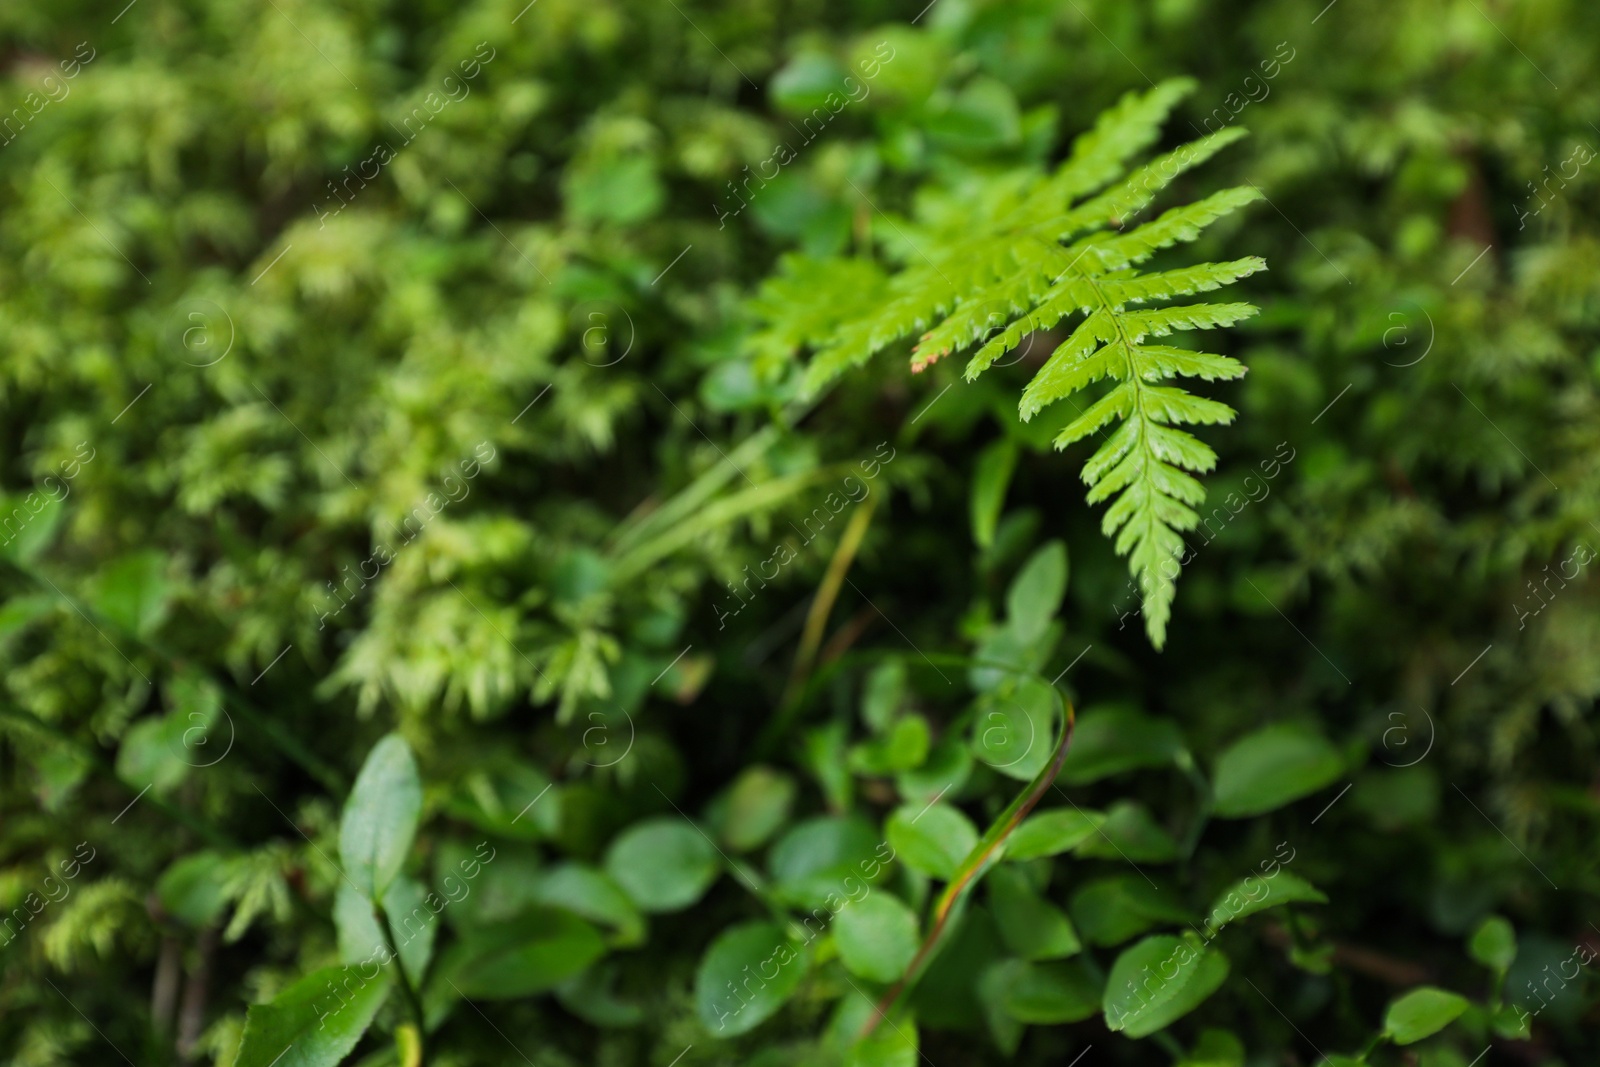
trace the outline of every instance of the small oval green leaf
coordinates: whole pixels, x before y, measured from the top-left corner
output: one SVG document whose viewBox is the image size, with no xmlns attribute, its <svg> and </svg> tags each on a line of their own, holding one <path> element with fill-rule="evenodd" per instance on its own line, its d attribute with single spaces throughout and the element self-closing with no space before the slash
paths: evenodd
<svg viewBox="0 0 1600 1067">
<path fill-rule="evenodd" d="M 977 758 L 1005 776 L 1022 781 L 1032 781 L 1053 755 L 1052 741 L 1055 737 L 1059 702 L 1051 686 L 1029 679 L 982 694 L 976 703 L 972 729 L 972 751 Z"/>
<path fill-rule="evenodd" d="M 1071 902 L 1071 913 L 1084 939 L 1095 945 L 1110 946 L 1122 943 L 1161 922 L 1190 922 L 1190 916 L 1187 908 L 1172 893 L 1153 886 L 1138 874 L 1129 873 L 1090 881 L 1075 893 Z"/>
<path fill-rule="evenodd" d="M 898 859 L 913 870 L 945 880 L 949 879 L 978 842 L 979 836 L 971 821 L 959 810 L 944 804 L 934 804 L 918 812 L 908 806 L 896 810 L 887 822 L 887 837 Z"/>
<path fill-rule="evenodd" d="M 756 765 L 748 768 L 740 774 L 723 798 L 721 826 L 719 836 L 731 850 L 744 852 L 764 844 L 788 820 L 796 792 L 796 785 L 792 776 L 763 765 Z"/>
<path fill-rule="evenodd" d="M 511 921 L 473 929 L 445 954 L 439 963 L 436 985 L 441 984 L 464 997 L 487 1000 L 513 999 L 546 992 L 578 974 L 604 955 L 605 945 L 598 931 L 583 919 L 561 910 L 534 909 Z"/>
<path fill-rule="evenodd" d="M 1496 972 L 1503 972 L 1509 969 L 1517 954 L 1517 945 L 1515 932 L 1509 921 L 1499 915 L 1487 917 L 1476 929 L 1469 940 L 1468 949 L 1474 960 Z"/>
<path fill-rule="evenodd" d="M 1178 845 L 1171 835 L 1157 823 L 1147 807 L 1137 801 L 1123 800 L 1111 806 L 1096 833 L 1090 835 L 1074 850 L 1077 856 L 1135 863 L 1167 863 L 1177 861 Z"/>
<path fill-rule="evenodd" d="M 1201 944 L 1199 937 L 1191 933 L 1182 938 L 1165 935 L 1149 936 L 1123 952 L 1113 965 L 1105 987 L 1104 1012 L 1107 1027 L 1133 1038 L 1142 1038 L 1163 1029 L 1198 1006 L 1220 986 L 1230 970 L 1227 958 L 1219 951 Z"/>
<path fill-rule="evenodd" d="M 836 916 L 833 928 L 834 940 L 845 967 L 860 977 L 883 983 L 892 982 L 903 974 L 918 949 L 919 935 L 917 919 L 909 907 L 886 891 L 878 890 L 846 905 Z"/>
<path fill-rule="evenodd" d="M 638 823 L 622 833 L 608 849 L 604 864 L 605 870 L 641 910 L 648 912 L 672 912 L 688 907 L 700 899 L 718 875 L 721 866 L 715 846 L 699 831 L 684 819 L 676 817 L 657 817 Z"/>
<path fill-rule="evenodd" d="M 641 943 L 645 936 L 645 920 L 631 900 L 614 879 L 595 869 L 582 864 L 568 862 L 541 870 L 530 889 L 531 898 L 542 905 L 566 909 L 584 918 L 616 929 L 616 943 L 630 945 Z"/>
<path fill-rule="evenodd" d="M 192 926 L 199 927 L 217 922 L 228 905 L 227 884 L 236 866 L 234 860 L 219 852 L 207 850 L 188 855 L 174 862 L 160 877 L 156 886 L 156 893 L 162 907 L 171 915 Z"/>
<path fill-rule="evenodd" d="M 1422 987 L 1406 994 L 1392 1003 L 1385 1014 L 1384 1034 L 1399 1045 L 1408 1045 L 1422 1040 L 1438 1032 L 1466 1011 L 1470 1004 L 1465 998 L 1451 992 L 1433 987 Z"/>
<path fill-rule="evenodd" d="M 1288 723 L 1270 726 L 1245 736 L 1224 751 L 1217 761 L 1214 782 L 1214 814 L 1224 818 L 1242 818 L 1266 813 L 1324 788 L 1338 778 L 1343 771 L 1343 762 L 1334 747 L 1321 735 L 1305 727 Z"/>
<path fill-rule="evenodd" d="M 1183 749 L 1183 739 L 1177 727 L 1168 720 L 1147 716 L 1131 708 L 1106 706 L 1087 709 L 1078 717 L 1072 745 L 1063 765 L 1061 780 L 1069 784 L 1082 785 L 1135 769 L 1171 765 Z"/>
<path fill-rule="evenodd" d="M 714 1037 L 727 1038 L 747 1032 L 776 1013 L 794 992 L 810 966 L 810 947 L 790 940 L 774 922 L 750 922 L 731 927 L 712 942 L 702 960 L 695 982 L 695 999 L 699 1018 Z"/>
<path fill-rule="evenodd" d="M 1024 960 L 1044 960 L 1070 957 L 1080 951 L 1082 947 L 1074 927 L 1064 912 L 1034 890 L 1022 868 L 1002 864 L 989 871 L 986 881 L 992 911 L 1003 940 L 1011 951 Z"/>
<path fill-rule="evenodd" d="M 1068 563 L 1065 543 L 1053 539 L 1036 551 L 1022 567 L 1009 588 L 1007 596 L 1007 620 L 1010 628 L 1025 644 L 1041 637 L 1060 608 L 1067 587 Z"/>
<path fill-rule="evenodd" d="M 1019 861 L 1060 854 L 1076 847 L 1093 835 L 1106 818 L 1104 813 L 1071 807 L 1050 809 L 1030 815 L 1007 839 L 1005 846 L 1006 858 Z"/>
<path fill-rule="evenodd" d="M 831 896 L 843 896 L 847 891 L 847 878 L 876 879 L 894 855 L 890 845 L 861 817 L 853 815 L 838 817 L 817 817 L 800 822 L 782 835 L 769 852 L 768 866 L 778 893 L 785 900 L 805 908 L 825 905 Z"/>
<path fill-rule="evenodd" d="M 1032 963 L 1019 960 L 1008 960 L 994 965 L 985 976 L 985 981 L 996 984 L 1002 1009 L 1011 1017 L 1025 1024 L 1050 1025 L 1078 1022 L 1091 1017 L 1101 1008 L 1103 992 L 1101 985 L 1082 962 Z"/>
</svg>

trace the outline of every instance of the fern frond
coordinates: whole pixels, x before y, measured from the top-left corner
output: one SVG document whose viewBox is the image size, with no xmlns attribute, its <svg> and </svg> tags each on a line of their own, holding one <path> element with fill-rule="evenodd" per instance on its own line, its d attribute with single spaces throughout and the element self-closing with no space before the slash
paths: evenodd
<svg viewBox="0 0 1600 1067">
<path fill-rule="evenodd" d="M 1068 159 L 1048 185 L 1049 206 L 1076 199 L 1114 180 L 1122 171 L 1128 161 L 1154 144 L 1172 108 L 1197 87 L 1193 79 L 1175 78 L 1163 82 L 1146 93 L 1129 93 L 1099 117 L 1093 129 L 1075 139 Z"/>
<path fill-rule="evenodd" d="M 1143 273 L 1138 268 L 1158 252 L 1197 239 L 1208 226 L 1262 196 L 1253 186 L 1227 189 L 1133 225 L 1174 180 L 1245 135 L 1239 127 L 1226 128 L 1134 165 L 1156 142 L 1172 108 L 1194 87 L 1188 80 L 1175 80 L 1123 98 L 1074 141 L 1066 161 L 1051 174 L 1014 173 L 944 199 L 922 220 L 893 225 L 903 266 L 891 276 L 856 281 L 851 299 L 872 288 L 879 299 L 864 315 L 838 318 L 834 307 L 813 312 L 838 323 L 827 338 L 807 337 L 816 353 L 805 371 L 804 386 L 810 391 L 913 333 L 912 369 L 918 372 L 945 355 L 978 344 L 964 375 L 973 380 L 1038 332 L 1082 316 L 1022 390 L 1018 414 L 1024 420 L 1103 381 L 1112 384 L 1057 434 L 1056 447 L 1105 435 L 1082 471 L 1090 504 L 1108 503 L 1101 527 L 1139 582 L 1147 631 L 1157 648 L 1163 644 L 1186 532 L 1196 526 L 1205 491 L 1195 476 L 1215 468 L 1215 452 L 1183 427 L 1230 423 L 1235 411 L 1221 402 L 1193 395 L 1174 382 L 1178 379 L 1232 380 L 1246 369 L 1228 356 L 1145 342 L 1181 331 L 1231 326 L 1258 312 L 1246 303 L 1169 303 L 1175 299 L 1214 291 L 1267 268 L 1256 256 Z"/>
<path fill-rule="evenodd" d="M 1130 310 L 1127 304 L 1213 290 L 1266 267 L 1263 261 L 1252 258 L 1102 282 L 1086 280 L 1093 299 L 1087 317 L 1025 388 L 1019 411 L 1025 421 L 1050 404 L 1068 398 L 1103 376 L 1119 383 L 1059 432 L 1054 444 L 1061 449 L 1116 422 L 1121 424 L 1084 466 L 1090 504 L 1116 499 L 1103 518 L 1102 533 L 1113 538 L 1116 552 L 1130 556 L 1130 566 L 1139 583 L 1147 632 L 1158 647 L 1163 643 L 1183 547 L 1181 534 L 1199 524 L 1193 507 L 1204 500 L 1204 489 L 1188 472 L 1205 473 L 1215 468 L 1215 452 L 1179 426 L 1230 423 L 1235 413 L 1228 405 L 1155 382 L 1185 373 L 1212 378 L 1236 377 L 1244 369 L 1232 359 L 1141 343 L 1177 331 L 1230 325 L 1256 314 L 1256 307 L 1242 303 L 1186 305 Z"/>
<path fill-rule="evenodd" d="M 1104 240 L 1085 239 L 1069 249 L 1078 248 L 1092 255 L 1105 271 L 1118 270 L 1143 262 L 1158 251 L 1178 243 L 1197 240 L 1205 226 L 1262 197 L 1260 191 L 1252 186 L 1223 190 L 1191 205 L 1171 209 L 1155 220 L 1127 233 Z"/>
<path fill-rule="evenodd" d="M 1081 231 L 1108 224 L 1116 225 L 1123 219 L 1134 216 L 1152 203 L 1157 195 L 1181 174 L 1207 160 L 1228 145 L 1248 135 L 1241 127 L 1228 127 L 1197 141 L 1186 144 L 1144 165 L 1117 185 L 1043 225 L 1055 240 L 1065 240 Z"/>
<path fill-rule="evenodd" d="M 844 259 L 822 260 L 791 254 L 781 258 L 776 272 L 763 283 L 749 308 L 764 324 L 752 337 L 750 346 L 756 357 L 789 358 L 807 346 L 819 346 L 834 339 L 845 324 L 859 324 L 882 304 L 888 282 L 880 268 L 870 261 Z M 841 372 L 853 364 L 848 360 L 837 369 Z"/>
</svg>

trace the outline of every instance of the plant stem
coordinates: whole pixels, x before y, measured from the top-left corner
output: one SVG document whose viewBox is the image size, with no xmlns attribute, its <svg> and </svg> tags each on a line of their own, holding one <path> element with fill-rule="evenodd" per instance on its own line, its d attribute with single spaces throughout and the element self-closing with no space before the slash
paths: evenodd
<svg viewBox="0 0 1600 1067">
<path fill-rule="evenodd" d="M 1184 1060 L 1184 1053 L 1182 1048 L 1171 1034 L 1164 1029 L 1151 1035 L 1153 1041 L 1174 1058 L 1174 1062 Z"/>
<path fill-rule="evenodd" d="M 1190 780 L 1195 787 L 1198 797 L 1197 811 L 1180 847 L 1180 856 L 1185 866 L 1191 859 L 1210 817 L 1214 801 L 1214 795 L 1210 782 L 1199 769 L 1191 753 L 1186 748 L 1179 753 L 1176 761 L 1179 768 Z"/>
<path fill-rule="evenodd" d="M 689 544 L 701 534 L 743 517 L 781 504 L 803 489 L 849 473 L 850 467 L 845 464 L 836 464 L 769 480 L 758 486 L 730 494 L 707 503 L 679 521 L 624 551 L 611 556 L 613 586 L 620 586 L 634 580 L 651 566 Z"/>
<path fill-rule="evenodd" d="M 1063 703 L 1062 735 L 1052 759 L 1027 788 L 1014 799 L 968 855 L 951 879 L 935 908 L 933 923 L 928 934 L 903 976 L 885 995 L 858 1035 L 858 1039 L 868 1037 L 904 992 L 919 976 L 919 971 L 929 959 L 941 940 L 954 907 L 982 876 L 1004 842 L 1054 783 L 1066 756 L 1075 725 L 1075 713 L 1070 703 Z"/>
<path fill-rule="evenodd" d="M 791 717 L 789 711 L 802 691 L 804 681 L 810 673 L 820 646 L 827 620 L 870 523 L 877 502 L 875 497 L 868 497 L 851 518 L 839 542 L 807 615 L 801 640 L 788 683 L 779 704 L 779 712 L 772 723 L 776 729 L 769 730 L 763 740 L 780 738 Z"/>
<path fill-rule="evenodd" d="M 384 908 L 381 904 L 374 902 L 374 915 L 389 950 L 393 955 L 401 986 L 417 1027 L 419 1050 L 418 1061 L 419 1067 L 426 1063 L 426 1029 L 424 1011 L 420 998 L 407 973 Z"/>
<path fill-rule="evenodd" d="M 197 1058 L 197 1047 L 203 1028 L 211 971 L 217 940 L 217 932 L 214 926 L 208 925 L 201 928 L 196 938 L 196 962 L 188 978 L 179 1011 L 176 1050 L 180 1059 L 187 1063 Z"/>
</svg>

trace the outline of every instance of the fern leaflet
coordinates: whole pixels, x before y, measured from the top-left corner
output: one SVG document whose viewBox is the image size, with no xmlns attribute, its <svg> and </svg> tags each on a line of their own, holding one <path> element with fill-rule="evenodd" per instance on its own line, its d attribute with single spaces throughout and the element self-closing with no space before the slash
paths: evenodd
<svg viewBox="0 0 1600 1067">
<path fill-rule="evenodd" d="M 1130 226 L 1171 181 L 1244 135 L 1239 128 L 1225 128 L 1129 169 L 1132 162 L 1152 146 L 1172 108 L 1194 87 L 1180 78 L 1125 97 L 1073 143 L 1067 159 L 1051 174 L 1023 172 L 960 189 L 959 205 L 942 212 L 924 205 L 918 221 L 892 226 L 901 269 L 891 274 L 869 261 L 789 258 L 755 303 L 767 349 L 814 349 L 802 383 L 811 392 L 895 342 L 921 331 L 910 358 L 916 372 L 947 354 L 983 342 L 964 370 L 970 382 L 1031 336 L 1078 315 L 1083 317 L 1023 389 L 1018 412 L 1025 422 L 1058 400 L 1071 402 L 1079 415 L 1054 438 L 1058 448 L 1105 433 L 1082 472 L 1091 504 L 1109 503 L 1101 526 L 1138 581 L 1147 633 L 1157 648 L 1163 646 L 1184 545 L 1182 534 L 1196 526 L 1205 491 L 1195 476 L 1214 469 L 1216 453 L 1182 426 L 1230 423 L 1234 409 L 1167 383 L 1184 377 L 1215 381 L 1239 378 L 1246 369 L 1230 357 L 1150 342 L 1179 331 L 1230 326 L 1258 312 L 1245 303 L 1164 303 L 1221 288 L 1267 267 L 1256 257 L 1142 273 L 1138 267 L 1161 250 L 1194 240 L 1212 223 L 1262 196 L 1253 186 L 1228 189 Z M 1072 397 L 1104 380 L 1112 384 L 1084 410 Z M 836 300 L 817 301 L 818 279 L 832 275 Z M 804 313 L 793 306 L 809 292 Z"/>
</svg>

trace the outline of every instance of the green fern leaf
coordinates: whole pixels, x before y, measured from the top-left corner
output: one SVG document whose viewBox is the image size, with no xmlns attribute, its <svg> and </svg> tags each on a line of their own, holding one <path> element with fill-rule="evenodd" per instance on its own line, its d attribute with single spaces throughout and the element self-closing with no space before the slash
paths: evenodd
<svg viewBox="0 0 1600 1067">
<path fill-rule="evenodd" d="M 947 354 L 978 345 L 964 372 L 971 381 L 1039 332 L 1077 317 L 1077 324 L 1023 388 L 1018 411 L 1023 421 L 1108 379 L 1112 385 L 1054 437 L 1057 448 L 1104 436 L 1082 470 L 1089 504 L 1108 504 L 1101 526 L 1138 580 L 1148 635 L 1158 648 L 1164 643 L 1185 532 L 1196 527 L 1205 491 L 1195 476 L 1213 470 L 1217 455 L 1183 426 L 1229 424 L 1233 409 L 1169 383 L 1184 377 L 1220 382 L 1241 377 L 1246 368 L 1230 357 L 1152 343 L 1175 332 L 1231 326 L 1257 313 L 1249 303 L 1170 303 L 1222 288 L 1267 267 L 1256 257 L 1142 273 L 1139 266 L 1164 249 L 1195 240 L 1208 226 L 1262 196 L 1253 186 L 1227 189 L 1134 224 L 1175 179 L 1245 135 L 1233 126 L 1134 165 L 1155 143 L 1172 108 L 1194 87 L 1185 79 L 1125 96 L 1073 143 L 1066 161 L 1051 174 L 1026 171 L 965 185 L 956 193 L 922 203 L 918 218 L 894 222 L 886 249 L 900 268 L 888 276 L 856 259 L 798 269 L 764 289 L 759 314 L 795 348 L 802 342 L 814 350 L 802 384 L 811 392 L 885 348 L 915 334 L 911 366 L 918 372 Z M 772 310 L 789 299 L 808 301 L 810 311 Z"/>
</svg>

